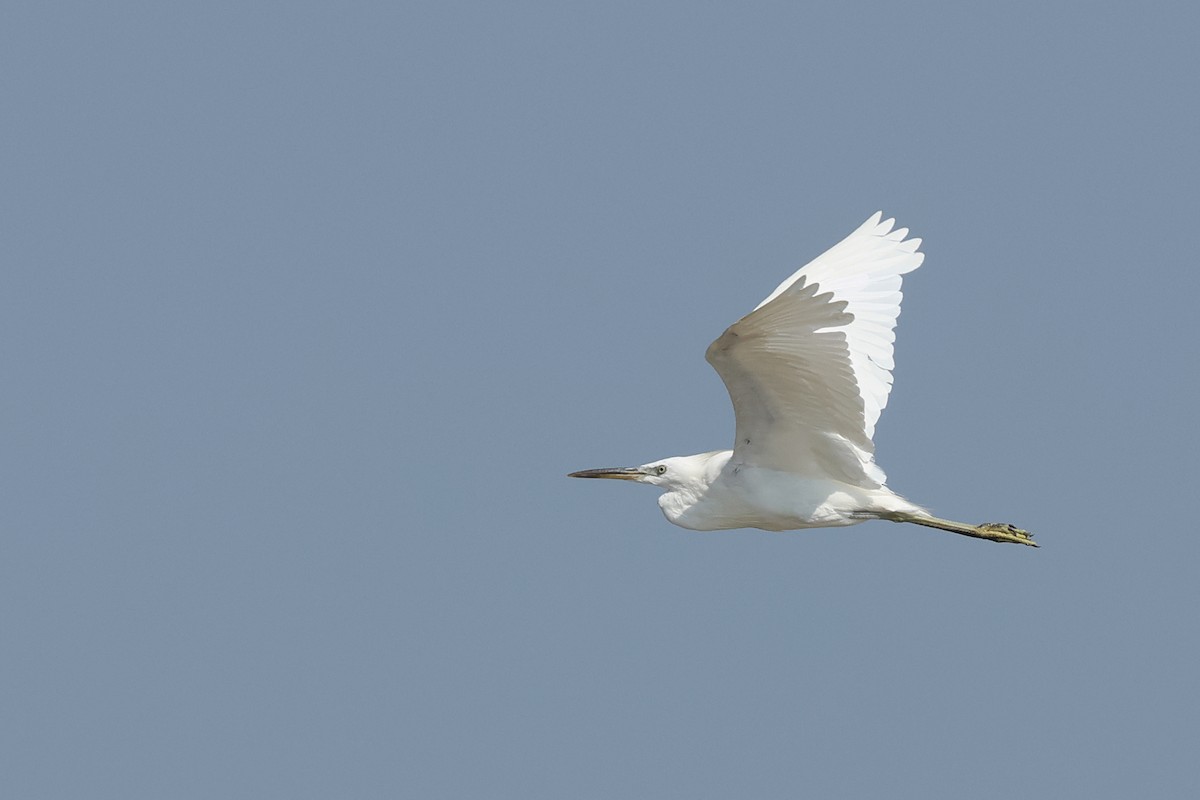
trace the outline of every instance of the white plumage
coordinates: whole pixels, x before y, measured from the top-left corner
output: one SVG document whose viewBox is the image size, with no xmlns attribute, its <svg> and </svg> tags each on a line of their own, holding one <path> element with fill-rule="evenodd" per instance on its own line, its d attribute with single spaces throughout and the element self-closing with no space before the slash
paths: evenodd
<svg viewBox="0 0 1200 800">
<path fill-rule="evenodd" d="M 665 489 L 658 503 L 671 522 L 690 529 L 707 530 L 747 527 L 775 530 L 848 525 L 874 518 L 916 523 L 975 537 L 1034 545 L 1029 533 L 1005 524 L 970 525 L 938 519 L 886 488 L 884 472 L 874 463 L 873 432 L 892 387 L 894 329 L 900 311 L 902 276 L 922 265 L 921 239 L 906 239 L 907 228 L 893 229 L 894 219 L 883 220 L 881 211 L 872 216 L 850 235 L 786 279 L 758 307 L 728 328 L 708 349 L 706 357 L 725 382 L 736 413 L 734 449 L 665 459 L 637 467 L 581 471 L 570 476 L 635 480 Z"/>
</svg>

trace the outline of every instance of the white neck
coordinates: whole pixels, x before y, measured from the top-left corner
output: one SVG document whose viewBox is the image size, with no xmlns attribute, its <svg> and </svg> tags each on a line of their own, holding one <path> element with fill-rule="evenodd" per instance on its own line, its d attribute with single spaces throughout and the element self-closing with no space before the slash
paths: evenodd
<svg viewBox="0 0 1200 800">
<path fill-rule="evenodd" d="M 667 480 L 658 484 L 664 491 L 658 500 L 659 506 L 670 521 L 687 527 L 682 520 L 688 509 L 700 502 L 720 475 L 732 455 L 732 451 L 724 450 L 667 459 L 662 462 L 668 466 Z"/>
</svg>

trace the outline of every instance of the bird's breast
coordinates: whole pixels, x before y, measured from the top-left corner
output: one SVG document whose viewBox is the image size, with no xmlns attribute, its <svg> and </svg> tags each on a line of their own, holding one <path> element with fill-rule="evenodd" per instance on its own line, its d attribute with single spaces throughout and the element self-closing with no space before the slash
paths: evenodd
<svg viewBox="0 0 1200 800">
<path fill-rule="evenodd" d="M 731 463 L 702 493 L 668 492 L 660 496 L 659 505 L 667 519 L 676 525 L 693 530 L 718 530 L 740 528 L 756 528 L 775 531 L 856 524 L 860 520 L 851 514 L 862 508 L 862 501 L 855 496 L 859 488 L 828 479 L 812 479 L 778 471 Z"/>
</svg>

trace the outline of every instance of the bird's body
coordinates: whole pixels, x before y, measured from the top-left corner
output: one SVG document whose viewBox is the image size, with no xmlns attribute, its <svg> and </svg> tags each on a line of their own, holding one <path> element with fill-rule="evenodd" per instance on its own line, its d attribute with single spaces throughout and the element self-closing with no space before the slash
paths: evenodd
<svg viewBox="0 0 1200 800">
<path fill-rule="evenodd" d="M 936 518 L 885 487 L 886 477 L 874 460 L 873 431 L 891 388 L 893 330 L 900 310 L 902 275 L 921 265 L 920 239 L 905 239 L 908 229 L 897 229 L 878 212 L 840 243 L 789 277 L 759 306 L 724 332 L 708 349 L 706 356 L 725 382 L 735 409 L 736 431 L 734 449 L 664 459 L 638 467 L 581 471 L 570 476 L 632 480 L 662 487 L 659 505 L 670 522 L 695 531 L 752 527 L 772 531 L 852 525 L 869 519 L 911 522 L 979 538 L 1034 545 L 1029 533 L 1005 524 L 969 525 Z"/>
<path fill-rule="evenodd" d="M 801 476 L 793 473 L 746 464 L 733 459 L 734 451 L 727 450 L 661 460 L 674 479 L 659 497 L 659 506 L 669 521 L 684 528 L 705 531 L 751 527 L 773 531 L 852 525 L 885 513 L 923 513 L 920 509 L 884 487 L 866 488 L 827 478 Z"/>
</svg>

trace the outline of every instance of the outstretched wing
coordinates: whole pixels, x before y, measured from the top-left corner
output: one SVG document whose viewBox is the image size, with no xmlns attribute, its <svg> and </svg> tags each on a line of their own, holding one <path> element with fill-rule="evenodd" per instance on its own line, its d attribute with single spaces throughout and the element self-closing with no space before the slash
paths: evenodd
<svg viewBox="0 0 1200 800">
<path fill-rule="evenodd" d="M 746 463 L 816 477 L 828 477 L 863 486 L 882 486 L 886 476 L 873 462 L 872 433 L 892 386 L 894 329 L 900 308 L 902 275 L 917 268 L 923 260 L 918 239 L 904 239 L 908 229 L 892 229 L 894 221 L 877 213 L 845 239 L 792 275 L 752 312 L 737 322 L 710 346 L 706 355 L 725 383 L 734 406 L 737 431 L 733 458 Z"/>
</svg>

